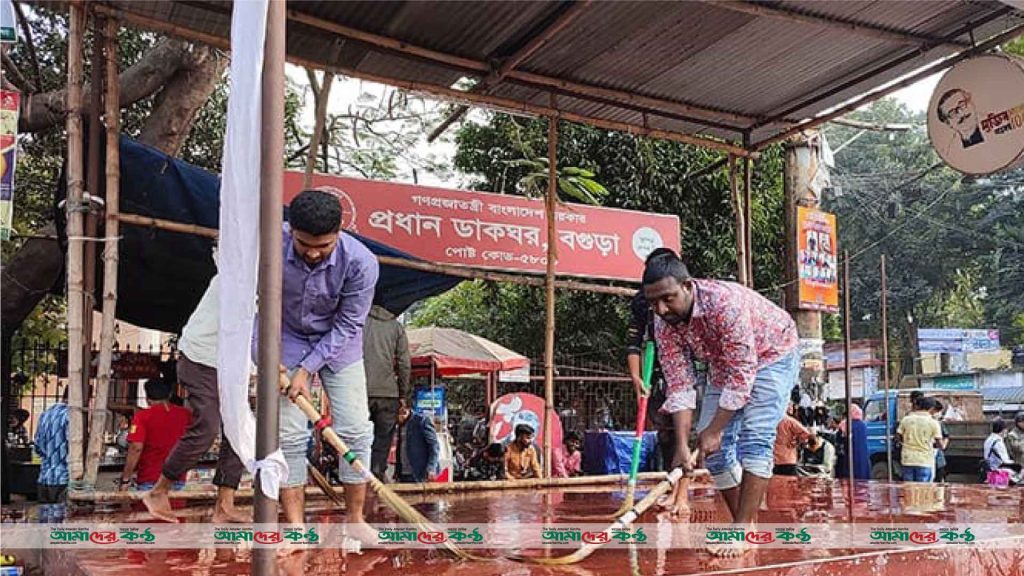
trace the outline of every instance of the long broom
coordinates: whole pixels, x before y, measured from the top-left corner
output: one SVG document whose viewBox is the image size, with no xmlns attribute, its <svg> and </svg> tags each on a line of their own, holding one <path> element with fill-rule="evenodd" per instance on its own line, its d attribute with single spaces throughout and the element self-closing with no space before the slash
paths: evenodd
<svg viewBox="0 0 1024 576">
<path fill-rule="evenodd" d="M 619 509 L 609 514 L 567 517 L 566 520 L 582 521 L 589 520 L 601 520 L 614 519 L 626 513 L 633 507 L 638 476 L 647 409 L 655 357 L 655 345 L 653 340 L 648 339 L 645 344 L 642 368 L 642 387 L 638 403 L 636 434 L 634 441 L 631 460 L 631 466 L 627 483 L 627 488 L 625 498 Z"/>
<path fill-rule="evenodd" d="M 371 489 L 406 522 L 415 525 L 417 529 L 429 532 L 439 532 L 440 530 L 432 526 L 430 521 L 373 475 L 357 456 L 342 440 L 329 425 L 327 421 L 321 423 L 322 417 L 319 412 L 305 396 L 300 395 L 292 401 L 306 416 L 308 420 L 314 424 L 315 429 L 321 429 L 323 436 L 335 449 L 341 458 L 348 462 L 354 471 L 370 484 Z M 446 538 L 444 546 L 447 550 L 460 559 L 466 560 L 489 561 L 493 559 L 470 554 Z M 286 391 L 290 384 L 285 374 L 281 373 L 280 384 L 282 391 Z"/>
<path fill-rule="evenodd" d="M 603 533 L 607 535 L 607 542 L 612 541 L 613 531 L 617 529 L 623 529 L 631 524 L 657 501 L 657 499 L 672 489 L 675 484 L 683 477 L 683 468 L 675 468 L 654 488 L 641 500 L 633 507 L 614 521 Z M 593 544 L 587 543 L 574 552 L 563 557 L 539 557 L 520 555 L 511 555 L 506 558 L 522 562 L 546 565 L 564 565 L 578 563 L 589 556 L 603 544 Z"/>
</svg>

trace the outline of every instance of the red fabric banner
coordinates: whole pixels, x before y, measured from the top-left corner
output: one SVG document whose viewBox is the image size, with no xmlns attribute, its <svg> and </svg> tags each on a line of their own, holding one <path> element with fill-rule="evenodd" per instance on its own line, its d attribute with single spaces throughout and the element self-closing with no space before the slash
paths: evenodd
<svg viewBox="0 0 1024 576">
<path fill-rule="evenodd" d="M 431 262 L 521 272 L 543 273 L 546 266 L 547 229 L 543 201 L 516 196 L 448 189 L 326 175 L 314 176 L 313 186 L 334 193 L 342 203 L 344 228 Z M 557 274 L 632 281 L 639 281 L 645 256 L 655 248 L 666 246 L 678 251 L 680 247 L 678 217 L 574 204 L 562 204 L 557 211 L 558 245 Z M 302 173 L 287 172 L 285 178 L 285 201 L 289 202 L 302 188 Z"/>
</svg>

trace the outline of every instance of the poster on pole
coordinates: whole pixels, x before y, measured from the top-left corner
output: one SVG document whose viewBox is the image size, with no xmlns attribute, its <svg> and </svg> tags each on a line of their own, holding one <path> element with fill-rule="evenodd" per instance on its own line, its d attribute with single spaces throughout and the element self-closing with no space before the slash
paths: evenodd
<svg viewBox="0 0 1024 576">
<path fill-rule="evenodd" d="M 514 195 L 487 193 L 318 174 L 313 177 L 313 187 L 334 194 L 341 201 L 345 229 L 430 262 L 507 271 L 544 274 L 547 260 L 547 227 L 543 200 Z M 676 216 L 561 202 L 556 210 L 558 255 L 557 274 L 564 275 L 639 282 L 645 258 L 653 250 L 662 246 L 680 251 L 679 220 Z M 285 203 L 302 190 L 303 173 L 290 171 L 285 174 Z"/>
<path fill-rule="evenodd" d="M 838 312 L 838 279 L 837 232 L 835 215 L 814 209 L 800 206 L 797 215 L 798 247 L 799 308 L 833 313 Z"/>
<path fill-rule="evenodd" d="M 13 207 L 14 177 L 16 158 L 18 115 L 19 110 L 20 94 L 15 91 L 1 90 L 0 95 L 0 239 L 5 240 L 9 239 L 13 225 Z"/>
</svg>

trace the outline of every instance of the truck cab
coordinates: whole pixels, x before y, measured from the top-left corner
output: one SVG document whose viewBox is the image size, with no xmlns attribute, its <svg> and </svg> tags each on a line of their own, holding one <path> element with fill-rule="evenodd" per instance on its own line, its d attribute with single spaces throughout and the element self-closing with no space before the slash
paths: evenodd
<svg viewBox="0 0 1024 576">
<path fill-rule="evenodd" d="M 935 397 L 944 407 L 944 420 L 950 436 L 950 442 L 946 449 L 947 470 L 951 473 L 974 473 L 982 453 L 983 443 L 988 434 L 989 425 L 984 419 L 982 411 L 982 394 L 977 391 L 968 391 L 935 389 L 900 389 L 889 391 L 888 399 L 884 391 L 875 393 L 869 396 L 864 408 L 864 419 L 867 430 L 867 440 L 872 478 L 878 480 L 887 480 L 886 428 L 893 447 L 893 479 L 900 478 L 901 469 L 896 444 L 896 433 L 900 420 L 911 411 L 910 398 L 911 393 L 918 390 L 928 397 Z"/>
</svg>

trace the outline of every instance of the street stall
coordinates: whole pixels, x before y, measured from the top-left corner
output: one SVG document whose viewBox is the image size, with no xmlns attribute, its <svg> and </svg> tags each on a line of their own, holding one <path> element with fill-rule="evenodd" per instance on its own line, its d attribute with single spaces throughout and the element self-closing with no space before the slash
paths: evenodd
<svg viewBox="0 0 1024 576">
<path fill-rule="evenodd" d="M 281 211 L 283 200 L 283 94 L 285 61 L 444 98 L 460 105 L 453 119 L 471 105 L 548 119 L 548 185 L 543 208 L 544 258 L 527 274 L 481 270 L 482 265 L 436 264 L 379 256 L 380 263 L 466 278 L 485 278 L 545 285 L 544 422 L 554 418 L 555 290 L 561 288 L 629 295 L 648 250 L 636 250 L 629 276 L 582 275 L 584 280 L 569 279 L 561 264 L 567 252 L 554 240 L 563 230 L 556 180 L 559 123 L 574 122 L 700 146 L 722 154 L 718 167 L 727 166 L 736 221 L 737 279 L 752 286 L 752 201 L 751 164 L 766 147 L 785 142 L 789 151 L 810 151 L 805 135 L 814 128 L 925 77 L 989 51 L 1024 32 L 1024 15 L 1007 2 L 903 3 L 878 2 L 761 4 L 717 1 L 676 3 L 574 2 L 387 2 L 355 3 L 270 1 L 245 3 L 115 1 L 92 4 L 70 3 L 68 66 L 67 276 L 69 346 L 85 353 L 69 355 L 71 407 L 88 406 L 88 345 L 84 346 L 85 268 L 95 266 L 87 252 L 81 124 L 83 75 L 82 52 L 88 7 L 94 17 L 94 32 L 106 38 L 110 79 L 106 96 L 107 141 L 103 319 L 96 404 L 107 405 L 113 320 L 118 304 L 118 244 L 120 224 L 212 236 L 210 227 L 143 217 L 119 210 L 116 26 L 123 23 L 225 49 L 249 63 L 254 75 L 231 79 L 249 90 L 240 95 L 257 114 L 247 120 L 262 126 L 264 139 L 233 143 L 261 199 L 222 196 L 221 242 L 246 245 L 249 258 L 239 264 L 249 283 L 229 288 L 245 298 L 256 293 L 256 245 L 259 249 L 260 326 L 268 333 L 280 325 Z M 897 516 L 897 490 L 889 487 L 884 508 L 866 506 L 852 481 L 836 495 L 831 483 L 807 491 L 779 481 L 777 498 L 768 497 L 776 522 L 795 522 L 794 511 L 817 511 L 819 521 L 846 515 Z M 533 510 L 528 519 L 543 523 L 569 508 L 590 507 L 594 496 L 546 489 L 511 503 L 503 493 L 491 494 L 482 505 L 486 513 L 466 511 L 465 519 L 525 519 L 513 510 Z M 256 459 L 265 459 L 276 450 L 279 341 L 260 340 Z M 836 570 L 873 556 L 886 563 L 885 552 L 810 559 L 804 553 L 779 552 L 746 556 L 736 570 L 747 571 L 834 562 Z M 76 489 L 95 486 L 96 434 L 88 448 L 72 441 L 69 468 Z M 636 565 L 656 563 L 677 572 L 700 572 L 708 568 L 659 547 L 637 557 Z M 259 574 L 272 573 L 275 564 L 269 549 L 259 549 L 241 564 Z M 275 522 L 278 504 L 257 489 L 256 521 Z M 895 553 L 888 561 L 897 570 L 916 564 L 926 552 Z M 970 573 L 973 553 L 950 552 L 944 559 Z M 105 556 L 77 557 L 78 569 L 101 572 Z M 81 439 L 87 412 L 74 410 L 71 421 L 72 438 Z M 720 499 L 700 499 L 709 522 L 722 514 Z M 625 572 L 599 553 L 590 564 L 594 570 Z M 982 494 L 964 491 L 962 500 L 1000 509 Z M 93 431 L 104 429 L 105 410 L 91 413 Z M 914 501 L 931 500 L 942 509 L 944 496 L 914 494 Z M 790 213 L 804 192 L 788 190 Z M 398 560 L 395 565 L 415 570 L 419 560 Z M 543 447 L 547 469 L 553 447 L 549 437 Z M 619 237 L 625 254 L 636 245 Z M 992 561 L 1003 562 L 1008 555 L 993 551 Z M 491 572 L 506 573 L 510 567 L 498 563 Z M 648 497 L 667 490 L 663 481 Z M 106 30 L 95 24 L 97 17 L 106 18 Z M 474 81 L 469 89 L 459 88 L 467 77 Z"/>
</svg>

